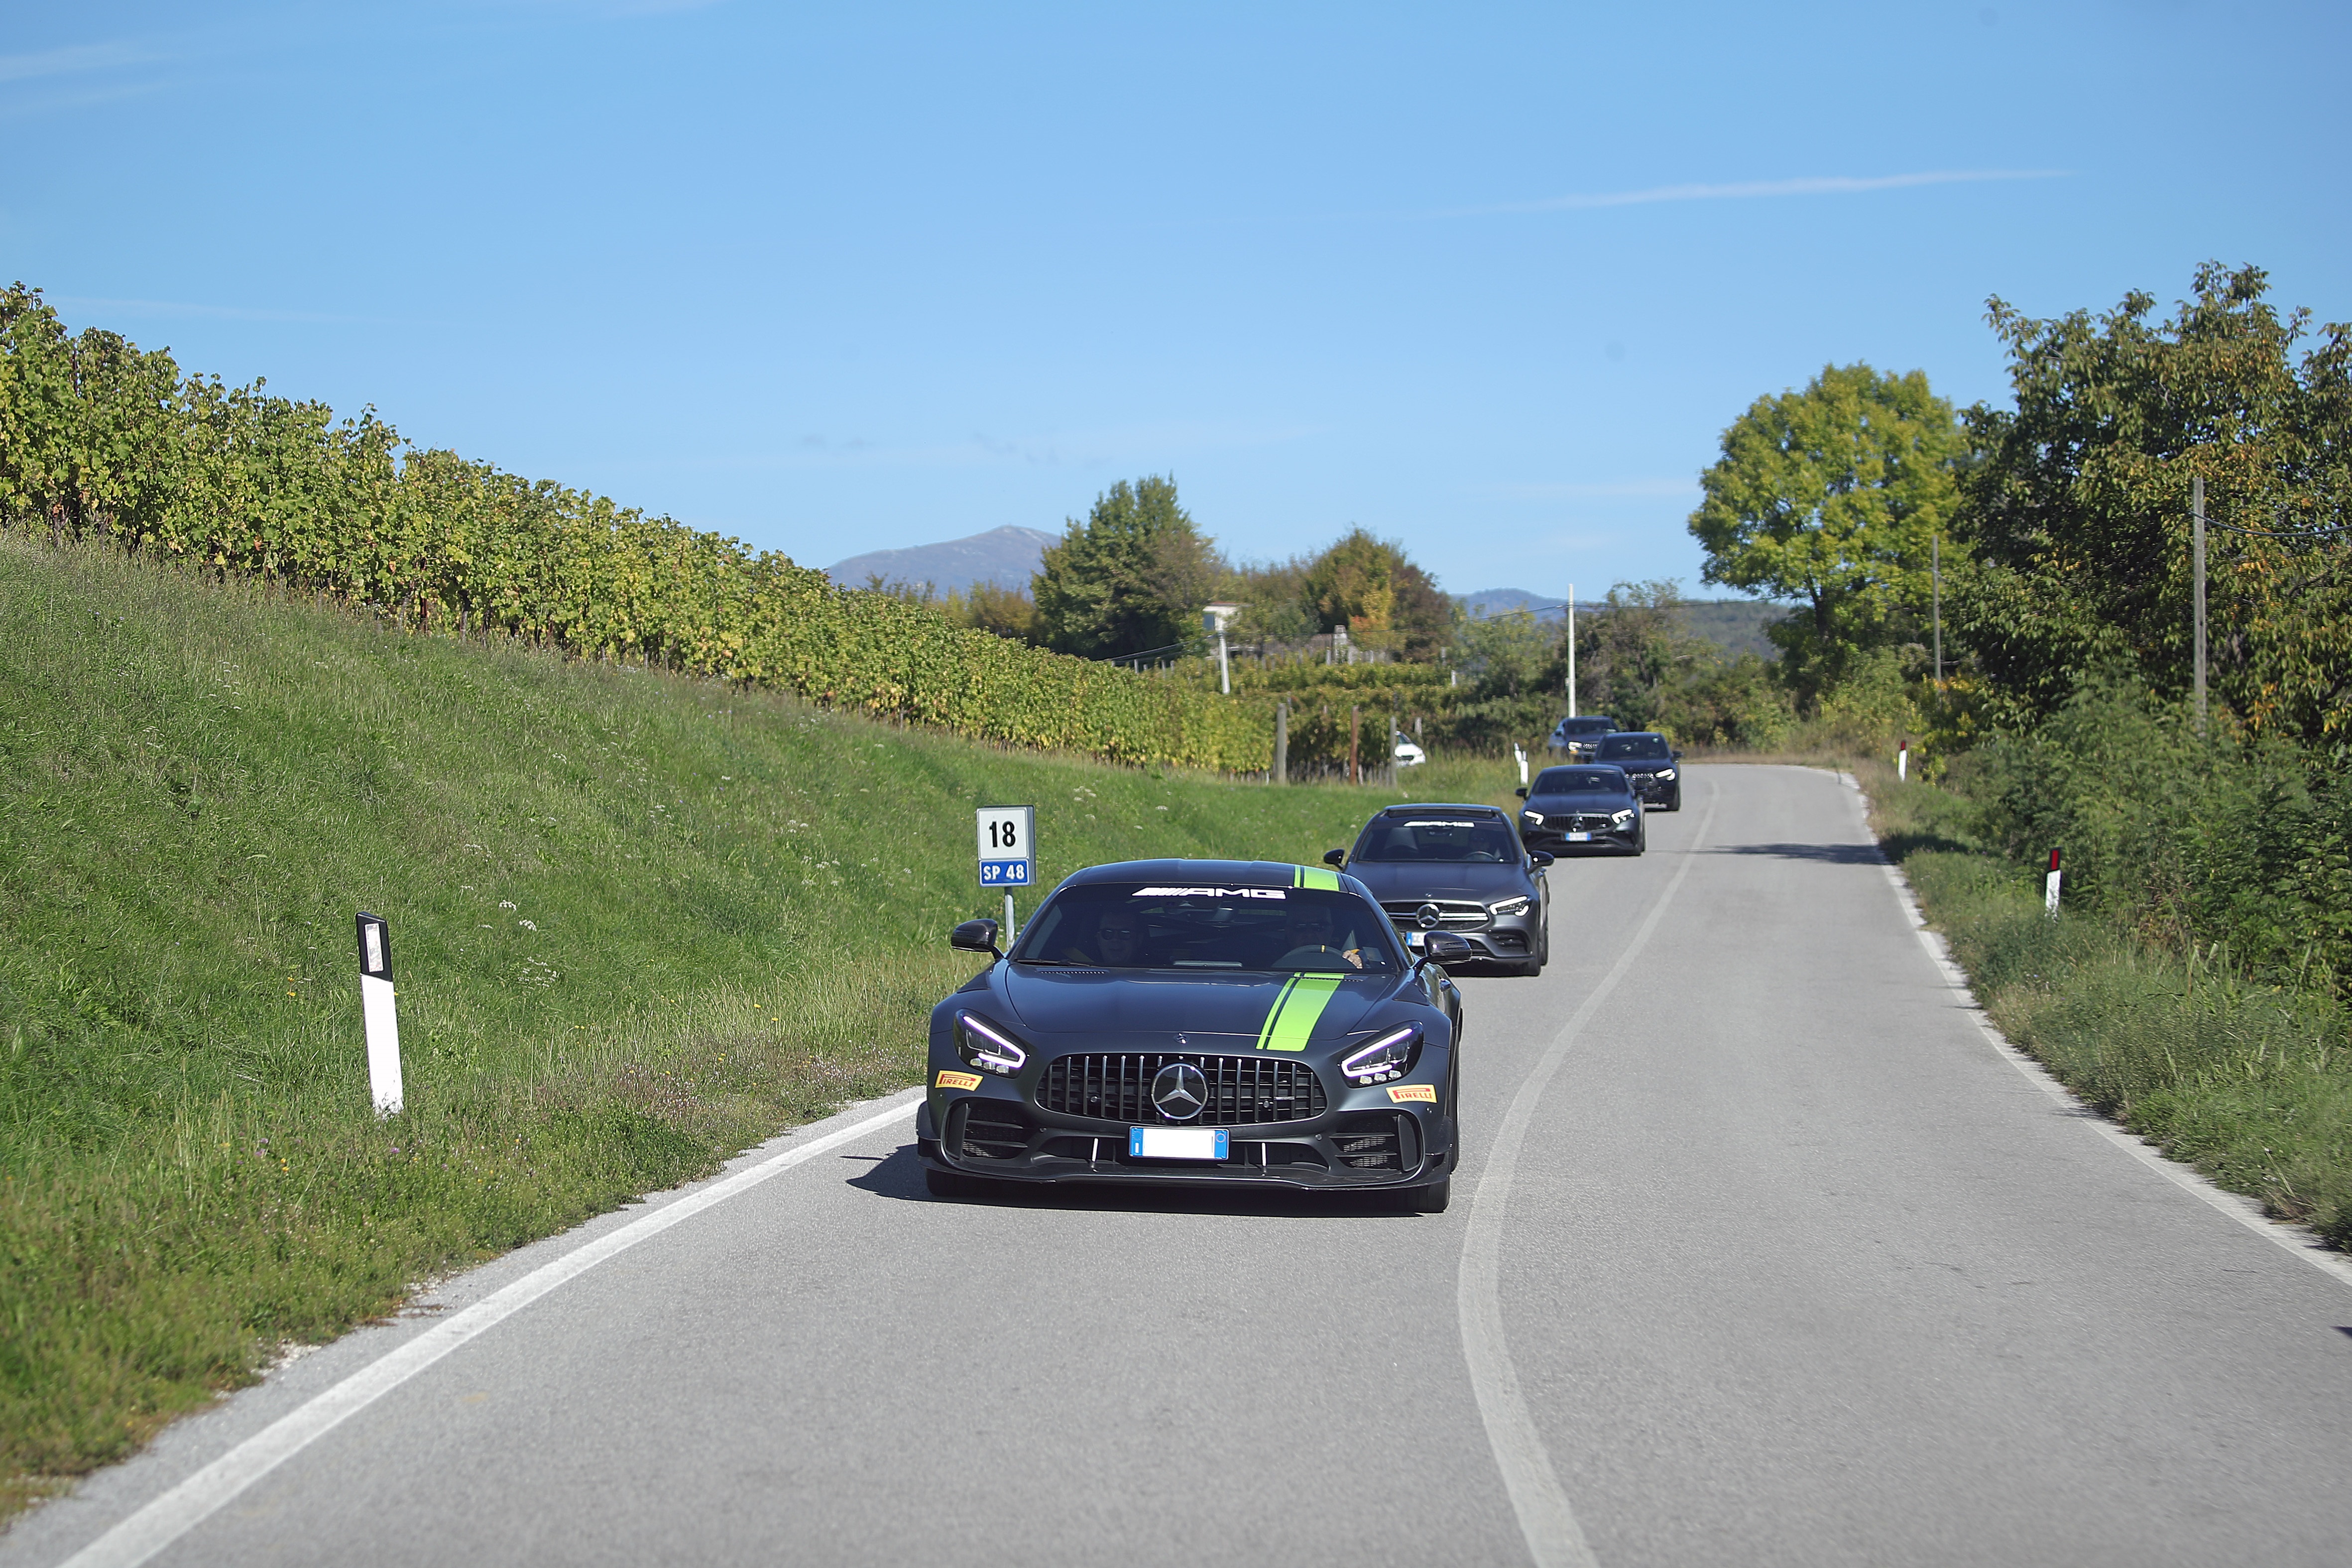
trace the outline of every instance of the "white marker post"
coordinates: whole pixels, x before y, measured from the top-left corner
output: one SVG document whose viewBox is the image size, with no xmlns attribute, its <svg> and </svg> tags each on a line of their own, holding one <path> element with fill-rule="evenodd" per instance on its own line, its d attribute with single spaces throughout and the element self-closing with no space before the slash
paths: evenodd
<svg viewBox="0 0 2352 1568">
<path fill-rule="evenodd" d="M 1907 778 L 1907 763 L 1908 743 L 1906 739 L 1898 743 L 1898 782 L 1905 782 Z"/>
<path fill-rule="evenodd" d="M 404 1102 L 397 1032 L 394 989 L 390 974 L 388 925 L 382 918 L 362 911 L 355 917 L 362 967 L 361 986 L 372 1097 L 378 1116 L 386 1117 L 402 1113 Z"/>
<path fill-rule="evenodd" d="M 2060 910 L 2062 874 L 2060 867 L 2061 857 L 2059 848 L 2054 847 L 2050 851 L 2049 867 L 2045 880 L 2045 911 L 2048 918 L 2055 919 Z"/>
<path fill-rule="evenodd" d="M 1034 807 L 1026 805 L 980 807 L 976 813 L 979 881 L 983 889 L 1005 889 L 1005 914 L 1001 943 L 1008 949 L 1015 934 L 1013 889 L 1034 886 L 1035 879 L 1034 837 Z"/>
<path fill-rule="evenodd" d="M 1521 786 L 1526 786 L 1528 783 L 1528 755 L 1523 746 L 1516 742 L 1513 748 Z"/>
<path fill-rule="evenodd" d="M 1217 639 L 1217 652 L 1222 693 L 1227 696 L 1231 693 L 1226 625 L 1244 606 L 1226 603 L 1211 603 L 1203 608 L 1204 629 Z"/>
</svg>

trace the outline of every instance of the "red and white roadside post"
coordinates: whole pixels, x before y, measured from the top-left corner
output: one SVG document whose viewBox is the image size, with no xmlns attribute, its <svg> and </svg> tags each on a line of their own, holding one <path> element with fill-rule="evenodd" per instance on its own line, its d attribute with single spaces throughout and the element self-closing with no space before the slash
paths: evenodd
<svg viewBox="0 0 2352 1568">
<path fill-rule="evenodd" d="M 1907 781 L 1907 766 L 1908 746 L 1907 738 L 1899 742 L 1897 762 L 1898 782 Z"/>
<path fill-rule="evenodd" d="M 2053 920 L 2060 911 L 2062 878 L 2060 851 L 2056 847 L 2050 850 L 2049 866 L 2045 879 L 2045 914 Z"/>
<path fill-rule="evenodd" d="M 372 1098 L 378 1117 L 398 1115 L 404 1109 L 403 1080 L 398 1042 L 394 984 L 390 976 L 388 924 L 381 918 L 363 911 L 357 913 L 356 922 L 362 968 L 361 987 Z"/>
</svg>

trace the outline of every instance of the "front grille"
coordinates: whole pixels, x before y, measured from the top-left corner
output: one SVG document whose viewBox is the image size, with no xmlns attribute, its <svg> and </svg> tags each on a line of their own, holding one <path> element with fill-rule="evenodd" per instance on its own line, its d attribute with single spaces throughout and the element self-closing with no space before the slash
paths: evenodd
<svg viewBox="0 0 2352 1568">
<path fill-rule="evenodd" d="M 1029 1130 L 1026 1119 L 1017 1108 L 985 1100 L 971 1100 L 962 1124 L 960 1152 L 966 1159 L 1014 1160 L 1025 1153 Z"/>
<path fill-rule="evenodd" d="M 1386 901 L 1382 907 L 1399 931 L 1419 929 L 1418 912 L 1426 904 L 1435 903 L 1440 914 L 1440 924 L 1436 929 L 1454 931 L 1471 931 L 1483 929 L 1490 918 L 1484 905 L 1470 900 L 1412 900 Z"/>
<path fill-rule="evenodd" d="M 1544 821 L 1544 826 L 1551 830 L 1567 831 L 1603 832 L 1612 830 L 1613 826 L 1611 815 L 1605 814 L 1568 813 L 1549 815 Z"/>
<path fill-rule="evenodd" d="M 1208 1081 L 1207 1109 L 1182 1125 L 1233 1126 L 1301 1121 L 1323 1115 L 1328 1102 L 1319 1079 L 1307 1063 L 1248 1056 L 1220 1056 L 1192 1053 L 1097 1053 L 1065 1057 L 1048 1063 L 1037 1091 L 1037 1104 L 1046 1111 L 1133 1124 L 1165 1121 L 1149 1097 L 1153 1078 L 1167 1065 L 1182 1060 L 1199 1068 Z"/>
<path fill-rule="evenodd" d="M 1418 1141 L 1409 1117 L 1392 1112 L 1355 1113 L 1345 1118 L 1330 1137 L 1342 1167 L 1356 1170 L 1402 1173 L 1419 1163 Z"/>
</svg>

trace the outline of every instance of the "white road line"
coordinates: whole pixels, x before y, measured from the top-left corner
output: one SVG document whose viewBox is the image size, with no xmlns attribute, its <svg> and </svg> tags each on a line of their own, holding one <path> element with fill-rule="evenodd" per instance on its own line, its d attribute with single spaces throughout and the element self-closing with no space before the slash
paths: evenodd
<svg viewBox="0 0 2352 1568">
<path fill-rule="evenodd" d="M 132 1568 L 147 1561 L 323 1434 L 508 1317 L 624 1251 L 816 1155 L 909 1115 L 911 1101 L 902 1100 L 887 1109 L 784 1151 L 596 1238 L 513 1282 L 429 1329 L 318 1395 L 162 1494 L 66 1561 L 62 1568 Z"/>
<path fill-rule="evenodd" d="M 2101 1137 L 2176 1186 L 2347 1287 L 2352 1285 L 2352 1262 L 2307 1231 L 2270 1218 L 2255 1200 L 2223 1189 L 2193 1167 L 2173 1160 L 2086 1103 L 2037 1059 L 2007 1040 L 1979 1004 L 1964 969 L 1952 957 L 1943 935 L 1930 928 L 1906 877 L 1880 852 L 1880 864 L 1919 941 L 1991 1048 L 2049 1097 L 2071 1110 L 2084 1111 L 2084 1122 Z M 1841 773 L 1841 778 L 1866 805 L 1867 797 L 1853 776 Z"/>
<path fill-rule="evenodd" d="M 1457 1285 L 1457 1312 L 1465 1361 L 1484 1426 L 1531 1558 L 1538 1568 L 1598 1568 L 1524 1398 L 1507 1347 L 1499 1302 L 1499 1252 L 1501 1233 L 1521 1145 L 1545 1089 L 1567 1059 L 1586 1022 L 1617 986 L 1644 948 L 1696 859 L 1714 820 L 1722 791 L 1710 781 L 1708 805 L 1675 874 L 1616 963 L 1560 1029 L 1519 1089 L 1503 1119 L 1471 1202 Z"/>
</svg>

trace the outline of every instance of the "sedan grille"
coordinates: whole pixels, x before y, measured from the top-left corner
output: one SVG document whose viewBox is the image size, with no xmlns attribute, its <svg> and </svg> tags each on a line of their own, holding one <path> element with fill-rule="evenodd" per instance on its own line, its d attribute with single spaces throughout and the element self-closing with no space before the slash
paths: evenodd
<svg viewBox="0 0 2352 1568">
<path fill-rule="evenodd" d="M 1613 825 L 1610 814 L 1586 813 L 1549 814 L 1544 819 L 1543 826 L 1551 830 L 1599 832 L 1611 830 Z"/>
<path fill-rule="evenodd" d="M 1328 1103 L 1318 1076 L 1304 1062 L 1244 1056 L 1219 1056 L 1192 1053 L 1103 1053 L 1066 1056 L 1048 1064 L 1037 1091 L 1037 1104 L 1045 1111 L 1136 1124 L 1164 1121 L 1149 1093 L 1154 1077 L 1168 1064 L 1186 1061 L 1200 1068 L 1208 1081 L 1207 1109 L 1183 1125 L 1230 1126 L 1304 1121 L 1323 1115 Z"/>
<path fill-rule="evenodd" d="M 1485 906 L 1475 901 L 1437 900 L 1399 900 L 1383 902 L 1383 909 L 1400 931 L 1419 929 L 1419 910 L 1428 904 L 1434 904 L 1439 912 L 1439 929 L 1458 931 L 1484 929 L 1490 916 Z"/>
</svg>

